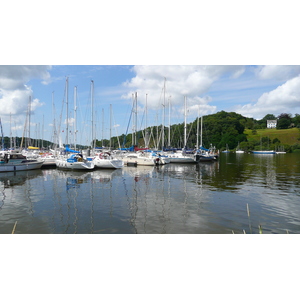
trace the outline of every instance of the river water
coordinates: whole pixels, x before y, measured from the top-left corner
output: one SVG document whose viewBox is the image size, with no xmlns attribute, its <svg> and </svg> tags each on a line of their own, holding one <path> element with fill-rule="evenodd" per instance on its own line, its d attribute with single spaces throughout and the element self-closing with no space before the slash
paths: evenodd
<svg viewBox="0 0 300 300">
<path fill-rule="evenodd" d="M 56 169 L 45 169 L 22 172 L 0 174 L 0 234 L 10 234 L 16 223 L 15 234 L 45 234 L 49 233 L 60 234 L 91 234 L 172 234 L 206 234 L 259 233 L 261 228 L 262 232 L 282 234 L 291 233 L 300 233 L 300 154 L 288 154 L 266 155 L 222 153 L 216 162 L 199 163 L 195 165 L 185 164 L 172 164 L 156 167 L 126 167 L 116 170 L 98 170 L 87 172 L 64 171 Z"/>
</svg>

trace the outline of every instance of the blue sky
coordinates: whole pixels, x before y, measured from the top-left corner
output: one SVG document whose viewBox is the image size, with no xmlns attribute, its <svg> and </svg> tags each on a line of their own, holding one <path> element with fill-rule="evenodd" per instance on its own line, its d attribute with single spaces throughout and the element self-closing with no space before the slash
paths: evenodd
<svg viewBox="0 0 300 300">
<path fill-rule="evenodd" d="M 31 96 L 30 133 L 33 138 L 42 138 L 53 141 L 54 127 L 61 135 L 62 142 L 66 142 L 66 128 L 67 110 L 65 88 L 68 77 L 68 100 L 69 138 L 71 143 L 74 138 L 74 87 L 77 86 L 77 107 L 76 114 L 77 142 L 81 144 L 88 144 L 91 139 L 91 128 L 94 123 L 94 132 L 97 139 L 107 138 L 127 132 L 131 133 L 135 125 L 130 122 L 130 117 L 133 106 L 133 94 L 137 92 L 138 107 L 137 118 L 137 130 L 144 128 L 147 116 L 147 126 L 165 124 L 183 123 L 184 119 L 184 97 L 187 97 L 187 121 L 192 122 L 198 115 L 205 115 L 224 110 L 229 112 L 233 111 L 248 117 L 259 119 L 270 113 L 276 116 L 282 113 L 300 113 L 300 66 L 270 65 L 262 66 L 242 65 L 110 65 L 1 65 L 0 70 L 0 98 L 1 110 L 0 115 L 5 136 L 22 136 L 30 98 Z M 94 115 L 92 113 L 91 83 L 92 79 L 94 83 Z M 165 105 L 165 116 L 163 119 L 163 105 Z"/>
<path fill-rule="evenodd" d="M 74 1 L 54 1 L 46 9 L 33 0 L 25 3 L 18 1 L 18 11 L 14 10 L 15 3 L 6 2 L 1 9 L 5 12 L 0 20 L 3 30 L 1 38 L 0 75 L 0 115 L 5 136 L 22 136 L 30 96 L 32 97 L 30 131 L 32 136 L 51 140 L 54 124 L 63 131 L 66 121 L 66 104 L 62 110 L 66 77 L 69 81 L 69 125 L 72 132 L 74 122 L 73 91 L 77 85 L 78 100 L 77 117 L 78 143 L 87 143 L 91 132 L 91 117 L 90 82 L 94 80 L 94 121 L 97 139 L 109 138 L 111 128 L 112 136 L 132 131 L 132 126 L 129 122 L 132 105 L 132 93 L 138 92 L 138 130 L 143 127 L 145 120 L 145 102 L 147 93 L 147 116 L 148 126 L 161 124 L 163 120 L 163 88 L 165 79 L 165 126 L 169 123 L 168 110 L 169 98 L 171 109 L 171 124 L 184 122 L 184 96 L 187 96 L 187 122 L 193 121 L 197 116 L 215 113 L 221 110 L 238 112 L 242 115 L 259 119 L 270 113 L 276 116 L 282 113 L 300 113 L 300 74 L 297 36 L 298 20 L 297 9 L 293 9 L 293 0 L 285 7 L 272 2 L 272 11 L 268 2 L 252 1 L 250 6 L 235 0 L 203 2 L 194 9 L 194 1 L 186 0 L 185 6 L 169 1 L 153 1 L 147 6 L 135 0 L 100 3 L 89 0 L 85 6 Z M 11 26 L 10 11 L 22 26 Z M 55 109 L 52 104 L 52 92 Z M 34 5 L 34 10 L 29 9 Z"/>
</svg>

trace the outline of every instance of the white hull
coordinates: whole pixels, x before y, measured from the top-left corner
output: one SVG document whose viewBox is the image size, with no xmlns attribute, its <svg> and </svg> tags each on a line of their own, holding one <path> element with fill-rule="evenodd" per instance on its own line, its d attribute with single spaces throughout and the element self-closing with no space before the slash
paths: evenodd
<svg viewBox="0 0 300 300">
<path fill-rule="evenodd" d="M 112 169 L 118 169 L 123 167 L 124 166 L 124 162 L 122 160 L 116 159 L 103 159 L 96 157 L 93 161 L 95 165 L 95 167 L 99 168 Z"/>
<path fill-rule="evenodd" d="M 151 166 L 155 166 L 155 158 L 151 158 L 146 156 L 145 157 L 141 156 L 133 156 L 129 155 L 124 157 L 123 156 L 122 160 L 126 166 L 127 165 L 133 164 L 136 165 Z"/>
<path fill-rule="evenodd" d="M 56 167 L 62 169 L 81 170 L 90 170 L 94 169 L 95 166 L 93 162 L 89 161 L 75 162 L 68 162 L 66 158 L 62 158 L 64 159 L 57 159 L 55 163 L 56 163 Z"/>
<path fill-rule="evenodd" d="M 195 163 L 195 160 L 192 158 L 188 157 L 184 158 L 186 157 L 169 157 L 170 163 Z"/>
<path fill-rule="evenodd" d="M 44 162 L 37 161 L 36 162 L 14 163 L 1 163 L 0 166 L 0 172 L 11 172 L 29 170 L 40 169 L 43 163 Z"/>
<path fill-rule="evenodd" d="M 190 156 L 184 155 L 181 153 L 175 153 L 168 155 L 168 156 L 170 163 L 195 163 L 195 160 L 193 156 Z"/>
</svg>

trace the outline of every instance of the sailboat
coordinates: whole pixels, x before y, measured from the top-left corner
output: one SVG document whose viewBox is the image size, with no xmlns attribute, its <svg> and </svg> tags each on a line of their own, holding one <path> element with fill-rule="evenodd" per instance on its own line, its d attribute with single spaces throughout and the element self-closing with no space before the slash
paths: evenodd
<svg viewBox="0 0 300 300">
<path fill-rule="evenodd" d="M 198 135 L 199 127 L 199 118 L 198 116 L 197 125 L 197 143 L 196 148 L 197 150 L 194 156 L 196 162 L 212 161 L 216 160 L 216 157 L 213 155 L 211 155 L 210 150 L 203 147 L 202 144 L 202 134 L 203 120 L 203 116 L 201 116 L 201 122 L 200 141 L 200 148 L 198 145 L 198 139 L 199 133 Z"/>
<path fill-rule="evenodd" d="M 95 166 L 93 160 L 91 159 L 84 158 L 82 154 L 78 151 L 71 149 L 67 146 L 66 145 L 64 153 L 58 156 L 55 161 L 56 165 L 56 167 L 61 169 L 82 170 L 90 170 L 94 169 Z M 76 111 L 77 88 L 75 86 L 74 91 L 74 104 L 75 110 Z M 68 79 L 67 77 L 66 84 L 66 90 L 67 92 L 68 90 Z M 68 102 L 68 94 L 66 91 L 66 97 L 66 98 Z M 74 120 L 75 118 L 75 124 L 76 122 L 76 114 L 75 112 Z M 76 141 L 74 141 L 75 145 L 75 150 L 76 148 Z M 68 118 L 68 110 L 67 112 L 67 118 Z M 68 123 L 68 119 L 67 119 L 67 123 Z M 67 128 L 67 132 L 68 134 L 68 130 Z M 69 153 L 71 154 L 66 154 Z"/>
<path fill-rule="evenodd" d="M 227 143 L 226 146 L 226 150 L 223 150 L 222 153 L 230 153 L 229 148 Z"/>
<path fill-rule="evenodd" d="M 261 147 L 260 145 L 261 150 L 254 150 L 250 152 L 253 154 L 276 154 L 275 150 L 262 150 L 262 139 L 260 139 Z"/>
<path fill-rule="evenodd" d="M 239 143 L 238 141 L 238 146 L 236 151 L 234 152 L 239 154 L 244 153 L 244 151 L 240 149 Z"/>
<path fill-rule="evenodd" d="M 108 151 L 104 152 L 100 151 L 102 152 L 96 152 L 93 158 L 93 162 L 94 162 L 96 168 L 114 169 L 118 169 L 123 167 L 124 165 L 124 161 L 115 157 L 109 152 Z"/>
<path fill-rule="evenodd" d="M 184 101 L 185 105 L 184 106 L 185 113 L 184 122 L 184 147 L 181 151 L 177 151 L 173 153 L 168 155 L 170 163 L 195 163 L 195 161 L 193 155 L 190 156 L 186 154 L 186 146 L 187 142 L 186 137 L 186 109 L 186 98 L 185 96 Z"/>
</svg>

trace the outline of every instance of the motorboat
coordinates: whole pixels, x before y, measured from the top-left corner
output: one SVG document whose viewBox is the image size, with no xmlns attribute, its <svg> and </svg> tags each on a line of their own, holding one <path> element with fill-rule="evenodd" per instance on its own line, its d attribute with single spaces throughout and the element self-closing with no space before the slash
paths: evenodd
<svg viewBox="0 0 300 300">
<path fill-rule="evenodd" d="M 27 159 L 22 153 L 14 152 L 5 152 L 0 158 L 0 172 L 11 172 L 38 169 L 42 167 L 43 161 L 42 161 L 38 159 Z"/>
</svg>

